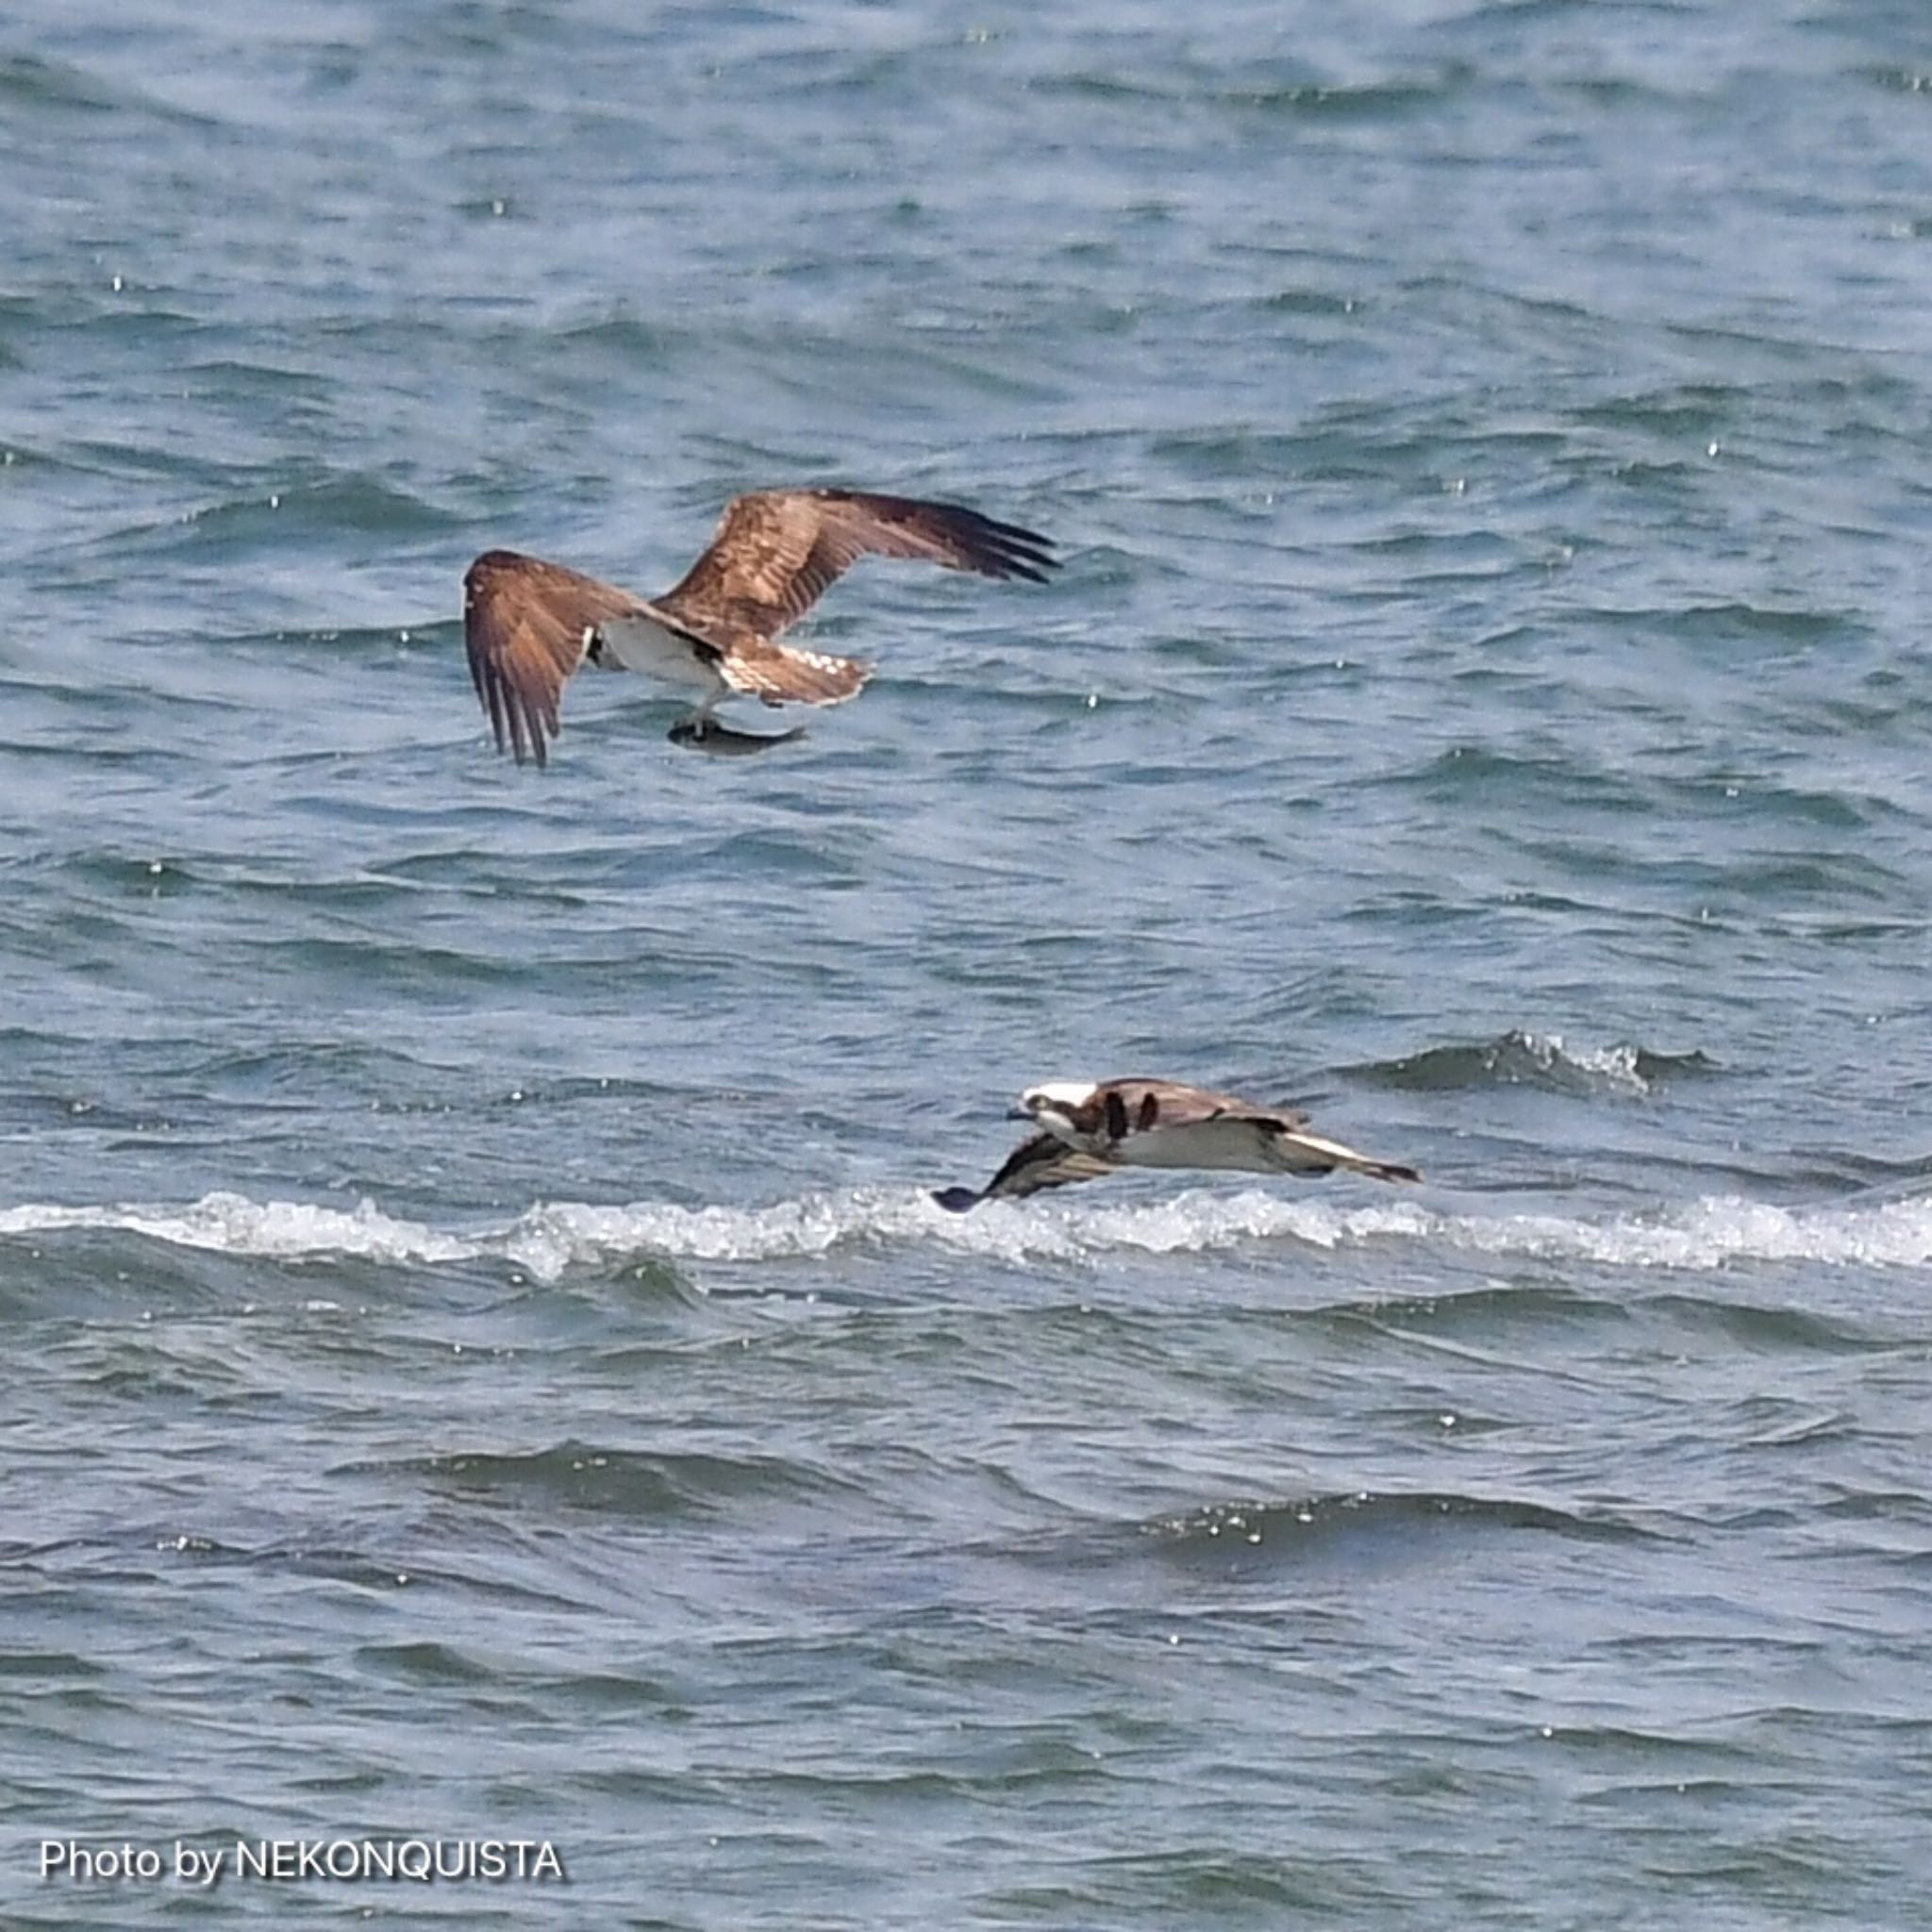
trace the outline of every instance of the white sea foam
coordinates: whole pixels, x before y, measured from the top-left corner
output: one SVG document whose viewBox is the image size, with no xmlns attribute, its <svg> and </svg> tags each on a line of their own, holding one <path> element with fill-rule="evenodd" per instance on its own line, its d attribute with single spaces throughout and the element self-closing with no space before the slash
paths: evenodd
<svg viewBox="0 0 1932 1932">
<path fill-rule="evenodd" d="M 1157 1202 L 990 1202 L 968 1215 L 950 1215 L 915 1190 L 860 1189 L 746 1208 L 541 1203 L 505 1225 L 457 1230 L 392 1217 L 368 1200 L 351 1209 L 214 1192 L 190 1205 L 58 1206 L 31 1204 L 0 1210 L 0 1239 L 86 1229 L 127 1231 L 171 1244 L 292 1262 L 351 1257 L 421 1266 L 489 1258 L 507 1262 L 547 1283 L 573 1270 L 631 1258 L 741 1263 L 819 1256 L 841 1246 L 932 1243 L 1004 1260 L 1097 1260 L 1115 1254 L 1185 1254 L 1275 1241 L 1335 1250 L 1393 1244 L 1490 1255 L 1579 1259 L 1615 1267 L 1701 1271 L 1758 1261 L 1890 1267 L 1932 1266 L 1932 1198 L 1912 1198 L 1870 1205 L 1783 1207 L 1730 1196 L 1707 1197 L 1654 1214 L 1592 1217 L 1441 1212 L 1406 1199 L 1346 1207 L 1247 1189 L 1233 1194 L 1196 1189 Z"/>
<path fill-rule="evenodd" d="M 463 1258 L 480 1252 L 472 1241 L 387 1215 L 366 1199 L 354 1211 L 290 1201 L 255 1202 L 232 1192 L 213 1192 L 190 1205 L 58 1206 L 31 1204 L 0 1210 L 0 1238 L 81 1229 L 125 1230 L 176 1245 L 279 1259 L 307 1259 L 349 1254 L 399 1262 L 440 1262 Z"/>
<path fill-rule="evenodd" d="M 1641 1070 L 1639 1047 L 1626 1042 L 1593 1048 L 1572 1044 L 1560 1033 L 1543 1034 L 1528 1032 L 1506 1037 L 1520 1043 L 1522 1050 L 1547 1073 L 1556 1074 L 1567 1069 L 1593 1078 L 1607 1089 L 1644 1095 L 1652 1091 L 1651 1082 Z"/>
<path fill-rule="evenodd" d="M 1036 1209 L 994 1202 L 975 1210 L 988 1237 L 973 1243 L 1013 1255 L 1073 1256 L 1138 1249 L 1158 1253 L 1209 1250 L 1249 1241 L 1288 1239 L 1332 1250 L 1392 1241 L 1488 1255 L 1578 1259 L 1623 1267 L 1707 1270 L 1740 1262 L 1807 1260 L 1829 1265 L 1917 1266 L 1932 1264 L 1932 1200 L 1915 1199 L 1871 1206 L 1784 1208 L 1731 1196 L 1704 1198 L 1665 1212 L 1591 1219 L 1557 1215 L 1442 1213 L 1405 1201 L 1342 1208 L 1248 1190 L 1231 1196 L 1193 1191 L 1161 1204 L 1066 1208 L 1046 1223 Z"/>
</svg>

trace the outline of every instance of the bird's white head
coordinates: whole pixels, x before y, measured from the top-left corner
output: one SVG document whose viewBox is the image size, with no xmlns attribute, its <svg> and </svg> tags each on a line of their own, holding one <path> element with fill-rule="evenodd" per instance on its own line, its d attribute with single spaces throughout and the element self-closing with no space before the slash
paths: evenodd
<svg viewBox="0 0 1932 1932">
<path fill-rule="evenodd" d="M 1065 1136 L 1073 1132 L 1071 1116 L 1088 1103 L 1097 1090 L 1092 1081 L 1067 1080 L 1043 1083 L 1026 1089 L 1011 1118 L 1034 1121 L 1050 1131 Z"/>
</svg>

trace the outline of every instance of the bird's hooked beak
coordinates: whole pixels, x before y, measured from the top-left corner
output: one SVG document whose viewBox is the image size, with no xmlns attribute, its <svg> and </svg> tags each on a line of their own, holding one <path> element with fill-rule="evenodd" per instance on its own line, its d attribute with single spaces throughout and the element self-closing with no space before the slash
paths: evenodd
<svg viewBox="0 0 1932 1932">
<path fill-rule="evenodd" d="M 1023 1103 L 1008 1108 L 1006 1117 L 1008 1121 L 1031 1123 L 1035 1120 L 1036 1116 L 1032 1108 Z"/>
</svg>

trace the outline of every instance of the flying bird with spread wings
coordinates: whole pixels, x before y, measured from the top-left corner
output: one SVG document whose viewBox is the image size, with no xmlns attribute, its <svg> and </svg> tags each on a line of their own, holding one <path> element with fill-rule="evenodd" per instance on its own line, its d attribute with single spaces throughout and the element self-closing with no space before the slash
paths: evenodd
<svg viewBox="0 0 1932 1932">
<path fill-rule="evenodd" d="M 1041 1130 L 1018 1146 L 984 1189 L 952 1187 L 932 1195 L 941 1207 L 961 1213 L 991 1198 L 1014 1198 L 1137 1167 L 1325 1175 L 1339 1168 L 1382 1180 L 1416 1182 L 1421 1174 L 1409 1165 L 1376 1160 L 1307 1131 L 1307 1116 L 1291 1108 L 1257 1106 L 1235 1096 L 1163 1080 L 1122 1079 L 1101 1082 L 1052 1082 L 1029 1088 L 1010 1117 L 1031 1122 Z"/>
<path fill-rule="evenodd" d="M 1043 582 L 1056 564 L 1048 539 L 961 506 L 830 489 L 794 489 L 746 493 L 729 503 L 710 545 L 672 590 L 652 601 L 560 565 L 503 549 L 485 552 L 465 576 L 465 644 L 472 676 L 500 749 L 545 764 L 549 741 L 558 735 L 562 688 L 582 664 L 640 673 L 701 691 L 696 710 L 670 734 L 675 741 L 713 749 L 747 751 L 797 735 L 726 732 L 710 715 L 716 703 L 735 695 L 754 696 L 768 705 L 840 703 L 856 695 L 873 673 L 871 663 L 781 644 L 778 637 L 863 555 L 916 560 L 994 578 Z"/>
</svg>

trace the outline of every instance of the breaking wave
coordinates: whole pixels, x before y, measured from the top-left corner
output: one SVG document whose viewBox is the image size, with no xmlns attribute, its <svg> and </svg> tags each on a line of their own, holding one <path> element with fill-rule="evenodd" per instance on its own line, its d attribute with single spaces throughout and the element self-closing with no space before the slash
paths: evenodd
<svg viewBox="0 0 1932 1932">
<path fill-rule="evenodd" d="M 814 1195 L 753 1208 L 540 1203 L 504 1225 L 455 1230 L 391 1216 L 369 1200 L 351 1209 L 215 1192 L 189 1205 L 21 1206 L 0 1210 L 0 1240 L 86 1230 L 121 1231 L 180 1246 L 294 1263 L 350 1257 L 424 1266 L 497 1259 L 547 1283 L 576 1268 L 604 1267 L 632 1259 L 740 1263 L 819 1256 L 844 1247 L 935 1244 L 1000 1260 L 1099 1260 L 1111 1255 L 1202 1253 L 1253 1242 L 1293 1241 L 1331 1251 L 1396 1243 L 1486 1256 L 1584 1260 L 1615 1267 L 1703 1271 L 1747 1263 L 1802 1261 L 1831 1266 L 1915 1267 L 1932 1264 L 1932 1198 L 1919 1196 L 1866 1204 L 1786 1207 L 1716 1195 L 1654 1212 L 1586 1218 L 1542 1213 L 1467 1214 L 1436 1210 L 1407 1201 L 1344 1207 L 1249 1190 L 1230 1194 L 1196 1189 L 1156 1203 L 988 1203 L 967 1216 L 944 1213 L 921 1191 L 874 1188 Z"/>
<path fill-rule="evenodd" d="M 1354 1077 L 1367 1084 L 1409 1091 L 1435 1091 L 1525 1085 L 1565 1093 L 1644 1095 L 1667 1079 L 1716 1071 L 1716 1063 L 1695 1049 L 1680 1054 L 1660 1053 L 1627 1041 L 1594 1047 L 1570 1044 L 1563 1036 L 1512 1029 L 1490 1041 L 1443 1044 L 1397 1059 L 1373 1063 L 1349 1070 Z"/>
</svg>

